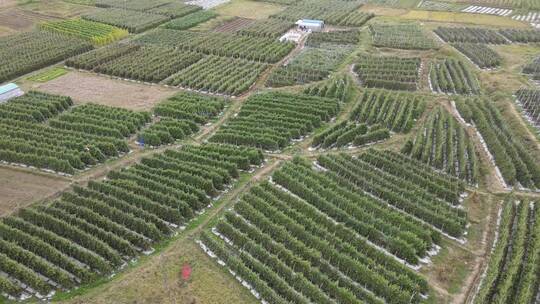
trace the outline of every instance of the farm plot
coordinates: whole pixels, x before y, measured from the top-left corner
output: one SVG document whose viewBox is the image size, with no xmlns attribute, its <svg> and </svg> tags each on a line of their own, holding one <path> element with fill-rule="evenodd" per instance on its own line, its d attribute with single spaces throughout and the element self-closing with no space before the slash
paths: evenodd
<svg viewBox="0 0 540 304">
<path fill-rule="evenodd" d="M 478 177 L 478 162 L 473 143 L 462 126 L 442 107 L 439 107 L 430 113 L 424 125 L 420 128 L 412 138 L 408 140 L 402 149 L 402 153 L 428 164 L 449 174 L 460 178 L 473 185 L 477 183 Z"/>
<path fill-rule="evenodd" d="M 379 125 L 394 132 L 398 132 L 405 133 L 411 130 L 414 124 L 416 119 L 420 117 L 424 111 L 426 103 L 425 98 L 417 95 L 406 92 L 399 92 L 375 89 L 368 89 L 363 92 L 357 105 L 351 114 L 351 120 L 355 121 L 358 123 L 364 123 L 370 126 L 375 125 Z"/>
<path fill-rule="evenodd" d="M 447 42 L 452 43 L 475 43 L 498 44 L 505 44 L 509 42 L 501 35 L 497 31 L 489 29 L 482 28 L 462 27 L 437 27 L 434 31 L 440 38 Z"/>
<path fill-rule="evenodd" d="M 370 24 L 369 29 L 373 39 L 373 45 L 377 47 L 383 47 L 403 49 L 417 49 L 422 50 L 433 49 L 438 47 L 437 43 L 417 24 Z"/>
<path fill-rule="evenodd" d="M 178 50 L 173 48 L 153 45 L 120 44 L 109 47 L 98 49 L 67 60 L 66 65 L 78 68 L 84 68 L 99 73 L 143 81 L 156 83 L 161 81 L 173 74 L 189 66 L 202 59 L 205 56 L 199 53 Z"/>
<path fill-rule="evenodd" d="M 111 78 L 84 72 L 70 71 L 65 75 L 58 78 L 36 86 L 40 91 L 52 94 L 62 95 L 71 97 L 75 104 L 95 103 L 115 107 L 123 108 L 136 111 L 150 111 L 154 105 L 178 92 L 176 89 L 159 86 L 154 86 Z"/>
<path fill-rule="evenodd" d="M 44 30 L 57 32 L 61 34 L 70 35 L 89 41 L 93 44 L 98 46 L 107 44 L 120 39 L 128 35 L 128 31 L 113 26 L 101 23 L 89 21 L 81 19 L 70 19 L 56 22 L 48 22 L 40 24 L 40 28 Z"/>
<path fill-rule="evenodd" d="M 540 29 L 540 12 L 536 11 L 532 11 L 525 14 L 516 14 L 512 16 L 513 21 L 514 20 L 523 21 L 530 23 L 532 27 L 537 28 L 535 29 Z"/>
<path fill-rule="evenodd" d="M 531 62 L 527 64 L 523 67 L 523 73 L 529 75 L 532 79 L 536 80 L 540 80 L 540 56 L 538 56 Z"/>
<path fill-rule="evenodd" d="M 294 47 L 294 43 L 284 43 L 278 42 L 272 39 L 259 37 L 251 37 L 239 35 L 222 33 L 181 31 L 165 29 L 157 29 L 136 39 L 136 41 L 144 43 L 167 45 L 173 47 L 201 52 L 207 54 L 222 56 L 238 57 L 250 60 L 259 61 L 263 61 L 273 63 L 278 61 L 289 53 Z"/>
<path fill-rule="evenodd" d="M 240 31 L 245 28 L 250 26 L 251 25 L 256 21 L 253 19 L 238 17 L 239 18 L 235 18 L 230 21 L 223 24 L 213 29 L 213 31 L 217 32 L 228 33 L 232 33 Z M 258 35 L 260 36 L 265 36 L 263 35 Z"/>
<path fill-rule="evenodd" d="M 471 5 L 463 9 L 462 12 L 471 13 L 481 14 L 485 14 L 501 16 L 507 16 L 511 15 L 513 11 L 512 9 L 508 9 L 492 7 L 479 6 L 475 5 Z"/>
<path fill-rule="evenodd" d="M 159 120 L 141 131 L 138 135 L 138 142 L 145 145 L 153 146 L 157 146 L 174 143 L 175 141 L 180 140 L 198 131 L 200 124 L 205 124 L 212 118 L 218 115 L 223 110 L 227 100 L 223 98 L 215 97 L 189 92 L 183 92 L 177 94 L 158 104 L 153 110 L 154 115 L 159 118 Z"/>
<path fill-rule="evenodd" d="M 309 0 L 298 2 L 284 10 L 272 16 L 274 18 L 295 22 L 300 19 L 305 18 L 324 20 L 326 24 L 345 26 L 353 26 L 357 27 L 361 26 L 374 16 L 373 14 L 361 12 L 357 9 L 363 4 L 361 1 L 346 1 L 332 0 L 328 1 Z"/>
<path fill-rule="evenodd" d="M 262 93 L 250 96 L 237 115 L 220 128 L 214 136 L 210 138 L 210 142 L 217 142 L 258 147 L 267 150 L 279 150 L 288 145 L 291 140 L 301 138 L 321 125 L 323 121 L 328 121 L 339 112 L 339 100 L 299 94 L 271 92 L 269 93 Z"/>
<path fill-rule="evenodd" d="M 537 295 L 540 278 L 538 274 L 538 266 L 540 262 L 540 204 L 526 199 L 518 200 L 510 195 L 505 202 L 501 214 L 500 227 L 496 242 L 490 258 L 486 272 L 474 301 L 475 304 L 493 303 L 495 300 L 499 303 L 535 303 Z"/>
<path fill-rule="evenodd" d="M 494 50 L 489 47 L 485 44 L 479 43 L 456 43 L 451 45 L 462 53 L 481 69 L 486 69 L 495 68 L 501 65 L 502 61 L 502 57 Z"/>
<path fill-rule="evenodd" d="M 396 260 L 393 256 L 402 258 L 411 264 L 416 264 L 420 256 L 425 256 L 432 246 L 440 242 L 439 233 L 413 216 L 416 210 L 410 209 L 402 213 L 389 206 L 395 203 L 387 197 L 395 195 L 426 213 L 445 212 L 452 217 L 443 219 L 459 226 L 465 221 L 463 212 L 451 207 L 449 203 L 437 200 L 434 189 L 430 189 L 428 177 L 444 181 L 451 187 L 457 184 L 432 170 L 427 173 L 411 173 L 421 186 L 405 180 L 408 176 L 399 176 L 392 170 L 397 167 L 404 172 L 412 172 L 406 167 L 409 162 L 401 166 L 390 166 L 390 171 L 382 167 L 383 173 L 368 160 L 354 159 L 344 155 L 319 157 L 318 163 L 329 170 L 323 172 L 314 169 L 311 163 L 299 158 L 287 163 L 272 175 L 272 182 L 261 182 L 241 197 L 232 210 L 228 211 L 212 230 L 201 235 L 201 246 L 219 259 L 220 263 L 242 278 L 261 296 L 262 300 L 274 303 L 290 302 L 299 303 L 339 303 L 347 301 L 353 303 L 418 303 L 428 291 L 427 282 L 420 275 Z M 413 189 L 424 195 L 421 207 L 417 204 Z M 371 196 L 363 191 L 370 186 L 376 187 L 379 192 Z M 440 187 L 442 191 L 454 194 L 455 189 Z M 396 182 L 408 189 L 393 186 Z M 363 178 L 364 174 L 374 178 L 369 180 Z M 361 174 L 352 173 L 356 169 L 361 170 Z M 386 160 L 383 155 L 373 154 Z"/>
<path fill-rule="evenodd" d="M 524 111 L 524 114 L 529 121 L 540 131 L 540 89 L 521 89 L 516 92 L 516 97 L 517 101 Z"/>
<path fill-rule="evenodd" d="M 139 33 L 155 27 L 169 20 L 169 17 L 162 15 L 141 12 L 129 10 L 113 8 L 97 9 L 90 13 L 82 15 L 82 18 L 88 20 L 107 24 L 119 27 L 127 30 L 131 33 Z"/>
<path fill-rule="evenodd" d="M 312 47 L 319 47 L 322 45 L 330 44 L 347 45 L 357 45 L 360 41 L 360 32 L 357 28 L 352 30 L 335 31 L 327 32 L 314 32 L 309 34 L 305 45 Z"/>
<path fill-rule="evenodd" d="M 461 115 L 467 122 L 474 123 L 485 143 L 487 148 L 493 157 L 494 161 L 506 183 L 510 186 L 526 187 L 531 189 L 540 188 L 540 166 L 535 157 L 536 152 L 531 152 L 526 145 L 525 140 L 516 134 L 505 121 L 500 113 L 494 104 L 484 99 L 456 99 L 456 105 Z"/>
<path fill-rule="evenodd" d="M 92 45 L 84 40 L 55 33 L 39 31 L 17 34 L 4 37 L 0 37 L 0 57 L 4 61 L 0 68 L 0 83 L 17 77 L 63 60 L 71 56 L 79 54 L 92 49 Z"/>
<path fill-rule="evenodd" d="M 347 146 L 361 146 L 367 144 L 376 142 L 390 138 L 390 131 L 382 125 L 378 124 L 374 124 L 370 126 L 364 123 L 359 124 L 351 121 L 343 121 L 314 136 L 312 144 L 313 147 L 318 147 L 323 149 L 332 148 L 339 148 Z"/>
<path fill-rule="evenodd" d="M 132 135 L 144 124 L 150 120 L 148 113 L 134 112 L 128 110 L 92 104 L 88 104 L 72 108 L 72 102 L 70 98 L 37 92 L 30 92 L 22 96 L 15 98 L 6 103 L 0 105 L 0 115 L 3 119 L 0 123 L 0 128 L 3 135 L 0 146 L 0 159 L 6 162 L 26 165 L 69 174 L 73 174 L 88 167 L 104 161 L 109 158 L 118 156 L 122 153 L 127 153 L 129 149 L 124 139 Z"/>
<path fill-rule="evenodd" d="M 201 23 L 205 22 L 218 16 L 215 12 L 203 10 L 198 11 L 181 17 L 170 21 L 162 26 L 168 29 L 183 30 L 188 29 L 197 25 Z"/>
<path fill-rule="evenodd" d="M 347 101 L 351 95 L 351 90 L 354 85 L 350 78 L 346 75 L 341 74 L 333 77 L 323 82 L 308 86 L 304 90 L 305 94 L 317 96 L 337 99 L 343 102 Z"/>
<path fill-rule="evenodd" d="M 425 1 L 421 1 L 421 2 L 418 6 L 418 8 L 426 10 L 435 11 L 457 11 L 461 10 L 466 7 L 466 5 L 447 2 L 431 1 L 427 0 Z"/>
<path fill-rule="evenodd" d="M 166 79 L 165 83 L 172 86 L 178 86 L 206 92 L 237 96 L 246 91 L 255 83 L 258 78 L 269 66 L 264 63 L 240 59 L 209 55 L 192 65 L 182 70 Z"/>
<path fill-rule="evenodd" d="M 23 294 L 36 294 L 47 295 L 53 290 L 74 288 L 78 285 L 93 282 L 98 278 L 110 275 L 138 255 L 152 250 L 152 244 L 173 234 L 176 227 L 184 225 L 205 207 L 212 203 L 212 198 L 218 195 L 238 177 L 240 170 L 248 170 L 253 165 L 260 165 L 263 160 L 262 155 L 256 150 L 213 145 L 205 145 L 200 147 L 186 146 L 179 151 L 171 150 L 150 158 L 145 158 L 131 167 L 109 173 L 105 181 L 90 181 L 86 187 L 74 186 L 72 192 L 65 192 L 60 198 L 49 205 L 21 209 L 17 215 L 4 218 L 0 223 L 0 269 L 8 276 L 2 276 L 1 292 L 17 297 Z"/>
<path fill-rule="evenodd" d="M 440 92 L 454 94 L 480 94 L 480 87 L 477 78 L 463 62 L 456 59 L 448 58 L 441 61 L 437 61 L 431 65 L 429 77 L 432 90 L 435 92 Z"/>
<path fill-rule="evenodd" d="M 326 44 L 316 48 L 310 47 L 305 48 L 287 64 L 279 67 L 274 70 L 267 80 L 266 85 L 272 87 L 289 86 L 299 84 L 305 84 L 310 82 L 323 80 L 342 63 L 349 54 L 354 50 L 354 46 Z"/>
<path fill-rule="evenodd" d="M 132 0 L 128 1 L 122 0 L 96 0 L 95 6 L 105 8 L 119 8 L 133 10 L 144 11 L 149 10 L 172 2 L 168 0 L 156 0 L 152 1 L 140 0 Z"/>
<path fill-rule="evenodd" d="M 27 78 L 28 80 L 36 82 L 47 82 L 51 80 L 55 79 L 68 73 L 68 71 L 64 68 L 59 67 L 55 67 L 47 70 L 31 76 Z"/>
<path fill-rule="evenodd" d="M 357 59 L 354 65 L 354 71 L 358 76 L 363 86 L 369 87 L 382 88 L 397 90 L 408 90 L 413 91 L 417 89 L 421 64 L 421 58 L 405 58 L 390 56 L 378 56 L 363 54 Z"/>
<path fill-rule="evenodd" d="M 184 16 L 198 11 L 202 9 L 201 7 L 195 5 L 191 5 L 179 2 L 172 2 L 144 11 L 150 13 L 168 16 L 168 17 L 172 18 L 176 18 Z"/>
<path fill-rule="evenodd" d="M 501 7 L 507 7 L 523 9 L 527 10 L 540 9 L 540 3 L 534 0 L 475 0 L 474 3 L 478 3 L 478 4 L 494 6 Z"/>
<path fill-rule="evenodd" d="M 500 35 L 501 34 L 509 40 L 513 42 L 520 43 L 536 43 L 540 42 L 540 31 L 538 30 L 528 30 L 508 29 L 504 29 L 499 31 Z"/>
<path fill-rule="evenodd" d="M 267 19 L 265 20 L 257 20 L 251 23 L 247 26 L 237 31 L 238 34 L 242 35 L 258 37 L 266 37 L 275 39 L 279 37 L 293 27 L 293 22 L 284 21 L 277 19 Z"/>
</svg>

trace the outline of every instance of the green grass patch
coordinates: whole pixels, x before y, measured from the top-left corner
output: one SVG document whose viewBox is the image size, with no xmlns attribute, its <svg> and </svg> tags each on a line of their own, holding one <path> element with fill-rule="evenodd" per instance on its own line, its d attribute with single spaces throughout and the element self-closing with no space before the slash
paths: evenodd
<svg viewBox="0 0 540 304">
<path fill-rule="evenodd" d="M 41 82 L 43 83 L 55 79 L 68 73 L 68 70 L 65 69 L 60 67 L 54 67 L 56 68 L 49 69 L 29 77 L 27 79 L 34 82 Z"/>
</svg>

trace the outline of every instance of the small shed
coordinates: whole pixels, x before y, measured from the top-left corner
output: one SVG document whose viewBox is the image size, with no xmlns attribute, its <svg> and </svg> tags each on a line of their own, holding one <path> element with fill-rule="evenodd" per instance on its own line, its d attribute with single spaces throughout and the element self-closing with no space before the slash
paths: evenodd
<svg viewBox="0 0 540 304">
<path fill-rule="evenodd" d="M 10 83 L 0 86 L 0 103 L 3 103 L 12 98 L 20 96 L 24 94 L 24 93 L 16 84 L 12 83 Z"/>
<path fill-rule="evenodd" d="M 310 30 L 314 32 L 321 31 L 323 30 L 324 26 L 324 21 L 320 20 L 305 19 L 301 19 L 296 22 L 296 24 L 300 30 Z"/>
</svg>

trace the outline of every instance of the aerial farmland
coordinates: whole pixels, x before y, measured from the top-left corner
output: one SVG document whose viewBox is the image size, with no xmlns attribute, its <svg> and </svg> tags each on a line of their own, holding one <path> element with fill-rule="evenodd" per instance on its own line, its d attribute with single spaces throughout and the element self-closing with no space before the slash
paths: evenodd
<svg viewBox="0 0 540 304">
<path fill-rule="evenodd" d="M 540 304 L 540 1 L 531 0 L 0 0 L 0 304 L 35 303 L 106 304 L 386 304 Z"/>
</svg>

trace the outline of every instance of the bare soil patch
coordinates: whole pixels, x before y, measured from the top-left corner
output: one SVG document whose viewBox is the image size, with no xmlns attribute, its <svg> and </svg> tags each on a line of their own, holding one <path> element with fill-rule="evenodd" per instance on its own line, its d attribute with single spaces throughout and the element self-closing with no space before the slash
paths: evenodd
<svg viewBox="0 0 540 304">
<path fill-rule="evenodd" d="M 256 20 L 246 18 L 238 17 L 215 28 L 214 31 L 217 32 L 228 33 L 235 32 L 246 27 L 254 22 Z"/>
<path fill-rule="evenodd" d="M 80 104 L 90 102 L 136 110 L 149 110 L 158 102 L 171 96 L 178 92 L 179 90 L 167 88 L 161 86 L 130 82 L 118 79 L 113 79 L 108 77 L 75 71 L 72 71 L 65 75 L 43 84 L 38 84 L 31 87 L 49 93 L 63 95 L 72 97 L 75 102 Z"/>
<path fill-rule="evenodd" d="M 49 198 L 62 190 L 66 189 L 70 184 L 69 180 L 64 178 L 29 172 L 20 169 L 4 167 L 0 167 L 0 217 L 8 215 L 19 209 L 35 202 Z"/>
</svg>

